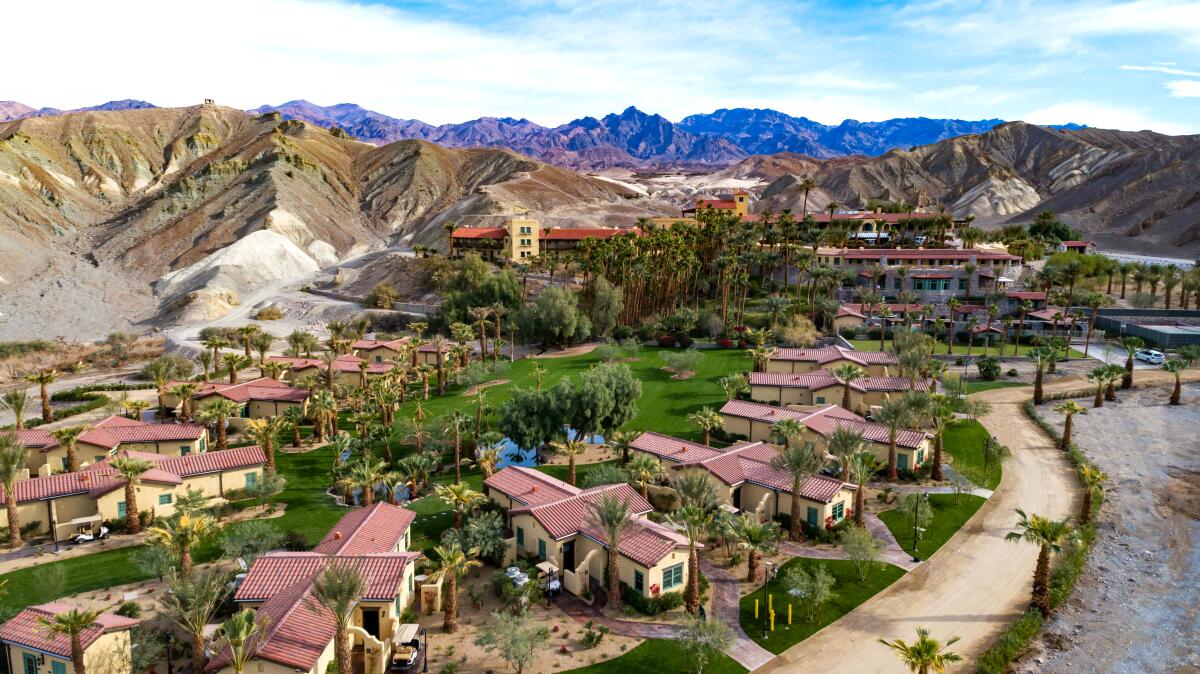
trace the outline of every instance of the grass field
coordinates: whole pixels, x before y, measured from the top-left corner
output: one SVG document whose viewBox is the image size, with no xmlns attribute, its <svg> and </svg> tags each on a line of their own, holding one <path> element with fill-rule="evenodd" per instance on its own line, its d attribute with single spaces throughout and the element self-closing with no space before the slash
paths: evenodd
<svg viewBox="0 0 1200 674">
<path fill-rule="evenodd" d="M 565 670 L 564 674 L 670 674 L 695 671 L 682 644 L 676 641 L 660 640 L 647 640 L 617 658 L 576 669 Z M 707 674 L 740 674 L 748 671 L 731 658 L 722 654 L 708 664 L 703 671 Z"/>
<path fill-rule="evenodd" d="M 856 350 L 873 351 L 879 351 L 879 339 L 849 339 L 848 341 Z M 978 344 L 971 349 L 971 356 L 997 355 L 999 345 L 996 344 L 986 349 Z M 967 356 L 967 345 L 964 343 L 955 343 L 953 356 Z M 934 349 L 934 354 L 939 356 L 946 355 L 946 345 L 942 340 Z M 1030 350 L 1037 347 L 1030 345 L 1023 344 L 1018 346 L 1018 355 L 1026 356 Z M 1013 347 L 1012 343 L 1005 343 L 1004 348 L 1004 357 L 1011 357 L 1013 353 Z M 1071 348 L 1069 352 L 1069 358 L 1085 358 L 1083 353 Z M 885 350 L 891 349 L 891 340 L 885 340 Z"/>
<path fill-rule="evenodd" d="M 996 381 L 967 381 L 964 386 L 966 394 L 971 394 L 993 389 L 1024 386 L 1030 386 L 1026 383 L 1017 381 L 1004 381 L 998 380 Z"/>
<path fill-rule="evenodd" d="M 951 463 L 958 472 L 964 475 L 981 487 L 988 489 L 995 489 L 1001 478 L 1002 466 L 993 464 L 984 469 L 983 446 L 990 433 L 977 421 L 965 419 L 949 423 L 943 435 L 943 450 L 953 459 Z"/>
<path fill-rule="evenodd" d="M 817 560 L 806 558 L 795 558 L 784 564 L 775 580 L 767 584 L 766 593 L 774 596 L 774 605 L 776 616 L 774 632 L 767 631 L 767 638 L 762 638 L 762 605 L 758 621 L 754 616 L 754 600 L 765 601 L 763 591 L 759 590 L 742 597 L 740 608 L 740 622 L 747 635 L 769 651 L 778 654 L 815 633 L 890 585 L 905 574 L 899 567 L 886 564 L 870 572 L 866 580 L 860 580 L 851 562 L 843 560 Z M 782 584 L 785 570 L 793 566 L 802 566 L 809 569 L 823 565 L 835 579 L 834 597 L 821 611 L 816 621 L 811 623 L 801 622 L 798 612 L 794 615 L 792 626 L 787 625 L 788 602 L 790 598 Z"/>
<path fill-rule="evenodd" d="M 929 498 L 933 513 L 933 518 L 917 545 L 917 556 L 923 559 L 928 559 L 956 532 L 963 526 L 986 501 L 980 497 L 968 494 L 962 495 L 958 504 L 954 494 L 931 494 Z M 906 517 L 896 509 L 880 512 L 880 518 L 887 526 L 905 551 L 912 553 L 912 545 L 913 531 L 911 518 Z"/>
</svg>

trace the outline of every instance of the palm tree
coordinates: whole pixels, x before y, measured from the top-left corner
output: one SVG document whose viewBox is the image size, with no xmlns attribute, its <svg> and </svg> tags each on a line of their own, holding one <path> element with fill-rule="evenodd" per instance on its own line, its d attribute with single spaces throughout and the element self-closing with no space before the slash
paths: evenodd
<svg viewBox="0 0 1200 674">
<path fill-rule="evenodd" d="M 1071 533 L 1070 519 L 1054 520 L 1034 514 L 1027 516 L 1023 510 L 1017 509 L 1019 517 L 1016 531 L 1009 532 L 1005 539 L 1012 542 L 1024 541 L 1038 545 L 1040 549 L 1034 574 L 1031 606 L 1039 610 L 1043 617 L 1048 617 L 1050 612 L 1050 555 L 1061 552 L 1062 544 Z"/>
<path fill-rule="evenodd" d="M 245 356 L 235 353 L 227 353 L 223 355 L 222 360 L 227 371 L 229 384 L 233 385 L 238 383 L 238 372 L 248 366 L 252 362 L 249 356 Z"/>
<path fill-rule="evenodd" d="M 329 564 L 315 578 L 310 590 L 309 608 L 315 612 L 321 607 L 331 613 L 335 623 L 335 635 L 334 639 L 335 657 L 339 672 L 353 672 L 351 652 L 348 646 L 348 630 L 352 627 L 356 609 L 367 588 L 367 583 L 357 565 L 351 562 L 330 558 Z"/>
<path fill-rule="evenodd" d="M 292 447 L 299 447 L 302 441 L 301 434 L 301 426 L 304 420 L 306 414 L 305 409 L 306 405 L 289 406 L 283 411 L 281 416 L 285 419 L 287 429 L 291 434 Z"/>
<path fill-rule="evenodd" d="M 49 423 L 53 421 L 53 412 L 50 405 L 50 399 L 48 390 L 48 386 L 57 380 L 58 374 L 56 370 L 52 369 L 31 374 L 25 377 L 26 381 L 39 385 L 39 390 L 41 403 L 42 419 L 43 423 Z"/>
<path fill-rule="evenodd" d="M 880 643 L 894 650 L 904 665 L 913 673 L 920 674 L 940 673 L 945 671 L 948 664 L 961 661 L 961 656 L 945 649 L 958 641 L 959 637 L 955 636 L 947 640 L 944 644 L 929 636 L 929 629 L 917 627 L 918 639 L 911 644 L 899 639 L 890 642 L 879 638 Z"/>
<path fill-rule="evenodd" d="M 1092 520 L 1094 496 L 1102 493 L 1104 484 L 1108 479 L 1108 475 L 1095 466 L 1085 465 L 1079 469 L 1079 476 L 1085 487 L 1083 495 L 1079 520 L 1081 525 L 1088 525 Z"/>
<path fill-rule="evenodd" d="M 630 480 L 640 486 L 642 497 L 649 501 L 648 485 L 655 483 L 664 472 L 661 463 L 653 457 L 640 453 L 627 464 L 626 469 Z"/>
<path fill-rule="evenodd" d="M 607 558 L 606 562 L 608 585 L 607 589 L 608 603 L 614 609 L 619 609 L 622 602 L 620 591 L 620 572 L 618 550 L 622 536 L 629 522 L 630 511 L 627 503 L 610 492 L 602 494 L 599 499 L 588 502 L 587 522 L 604 533 Z"/>
<path fill-rule="evenodd" d="M 456 409 L 449 413 L 445 419 L 445 430 L 454 436 L 454 456 L 455 484 L 461 483 L 461 469 L 462 459 L 461 455 L 462 433 L 472 425 L 472 419 L 460 410 Z M 574 458 L 572 455 L 571 469 L 573 485 L 574 463 Z"/>
<path fill-rule="evenodd" d="M 337 399 L 331 391 L 324 389 L 312 394 L 308 401 L 308 412 L 313 421 L 315 440 L 318 444 L 324 443 L 327 431 L 331 425 L 335 425 L 339 406 Z"/>
<path fill-rule="evenodd" d="M 782 439 L 784 449 L 789 448 L 792 440 L 797 439 L 803 436 L 807 429 L 804 425 L 795 419 L 791 418 L 785 418 L 775 423 L 771 429 L 771 435 L 773 438 Z"/>
<path fill-rule="evenodd" d="M 148 409 L 151 405 L 148 401 L 140 400 L 130 400 L 125 406 L 128 410 L 130 418 L 137 420 L 141 420 L 146 409 Z"/>
<path fill-rule="evenodd" d="M 28 456 L 28 451 L 17 439 L 15 433 L 9 432 L 0 432 L 0 484 L 4 488 L 8 525 L 8 537 L 9 547 L 15 549 L 21 545 L 19 508 L 15 496 L 15 486 L 27 464 Z"/>
<path fill-rule="evenodd" d="M 829 437 L 827 444 L 829 452 L 837 458 L 841 470 L 840 479 L 846 482 L 849 478 L 849 457 L 866 447 L 867 442 L 862 433 L 849 427 L 838 426 Z"/>
<path fill-rule="evenodd" d="M 771 465 L 774 470 L 786 472 L 791 480 L 790 519 L 790 536 L 793 541 L 803 541 L 803 534 L 800 496 L 804 482 L 818 471 L 825 463 L 824 458 L 818 455 L 814 443 L 806 441 L 801 446 L 785 446 L 780 453 L 772 458 Z"/>
<path fill-rule="evenodd" d="M 1121 337 L 1120 344 L 1126 351 L 1127 355 L 1125 365 L 1125 369 L 1126 373 L 1122 379 L 1121 389 L 1131 389 L 1133 384 L 1134 360 L 1134 353 L 1138 350 L 1144 347 L 1145 343 L 1142 338 L 1134 336 Z"/>
<path fill-rule="evenodd" d="M 66 472 L 76 472 L 79 468 L 77 446 L 79 437 L 91 429 L 87 426 L 70 426 L 51 430 L 50 433 L 60 445 L 64 447 L 66 452 L 66 463 L 65 468 Z"/>
<path fill-rule="evenodd" d="M 851 364 L 847 364 L 838 367 L 832 370 L 832 374 L 843 383 L 843 397 L 841 406 L 847 410 L 852 410 L 851 401 L 851 387 L 853 382 L 858 379 L 866 376 L 866 372 L 862 368 L 857 365 Z"/>
<path fill-rule="evenodd" d="M 1032 349 L 1027 354 L 1035 366 L 1034 394 L 1033 399 L 1035 405 L 1041 405 L 1044 401 L 1043 383 L 1047 365 L 1053 361 L 1057 356 L 1056 350 L 1048 346 L 1040 346 Z"/>
<path fill-rule="evenodd" d="M 472 509 L 488 500 L 481 492 L 477 491 L 462 483 L 448 485 L 436 485 L 435 490 L 436 495 L 454 508 L 454 529 L 461 529 L 463 522 L 463 513 Z"/>
<path fill-rule="evenodd" d="M 165 416 L 166 411 L 164 401 L 167 385 L 170 381 L 173 368 L 168 360 L 161 358 L 150 362 L 145 368 L 145 372 L 153 382 L 156 390 L 157 398 L 158 417 L 161 418 Z"/>
<path fill-rule="evenodd" d="M 191 647 L 192 671 L 203 671 L 207 661 L 205 643 L 206 631 L 218 612 L 229 589 L 226 572 L 213 568 L 190 576 L 178 576 L 173 574 L 167 579 L 168 591 L 163 593 L 160 600 L 172 620 L 188 635 Z"/>
<path fill-rule="evenodd" d="M 410 485 L 410 498 L 415 499 L 419 490 L 429 481 L 429 476 L 437 466 L 437 460 L 425 453 L 417 453 L 403 457 L 396 464 L 397 471 L 401 474 Z"/>
<path fill-rule="evenodd" d="M 608 438 L 608 445 L 613 449 L 621 454 L 621 461 L 622 465 L 627 465 L 630 459 L 629 455 L 632 444 L 640 434 L 636 432 L 628 431 L 617 431 Z"/>
<path fill-rule="evenodd" d="M 1092 369 L 1087 375 L 1087 380 L 1095 386 L 1095 392 L 1093 402 L 1093 408 L 1103 407 L 1104 398 L 1104 394 L 1109 384 L 1114 378 L 1112 372 L 1107 365 Z"/>
<path fill-rule="evenodd" d="M 855 494 L 854 523 L 860 527 L 864 525 L 865 485 L 878 470 L 879 465 L 873 453 L 868 450 L 862 450 L 849 457 L 848 465 L 851 479 L 857 487 Z"/>
<path fill-rule="evenodd" d="M 566 455 L 568 458 L 568 481 L 572 486 L 576 486 L 576 457 L 586 451 L 587 445 L 582 438 L 581 434 L 576 433 L 576 439 L 561 441 L 557 441 L 551 442 L 551 446 L 559 453 Z"/>
<path fill-rule="evenodd" d="M 695 412 L 688 415 L 687 419 L 701 428 L 703 435 L 703 445 L 709 445 L 712 431 L 719 429 L 723 426 L 723 417 L 712 408 L 707 406 Z"/>
<path fill-rule="evenodd" d="M 480 361 L 486 361 L 488 353 L 487 344 L 488 337 L 487 333 L 488 321 L 492 313 L 490 308 L 485 306 L 469 308 L 468 313 L 475 322 L 479 330 L 480 356 Z"/>
<path fill-rule="evenodd" d="M 874 420 L 887 428 L 889 448 L 887 467 L 887 480 L 893 481 L 898 479 L 897 456 L 897 439 L 899 431 L 914 424 L 913 411 L 911 405 L 907 404 L 908 399 L 902 397 L 886 401 L 874 416 Z"/>
<path fill-rule="evenodd" d="M 1181 404 L 1181 375 L 1186 366 L 1186 361 L 1176 359 L 1172 359 L 1163 364 L 1163 369 L 1174 375 L 1174 386 L 1169 401 L 1170 405 L 1176 406 Z"/>
<path fill-rule="evenodd" d="M 192 549 L 220 528 L 219 523 L 209 516 L 201 514 L 183 514 L 158 526 L 150 527 L 148 541 L 152 544 L 157 544 L 171 550 L 179 557 L 181 575 L 190 576 L 193 566 Z"/>
<path fill-rule="evenodd" d="M 243 674 L 246 665 L 255 653 L 258 642 L 266 633 L 269 616 L 251 609 L 244 609 L 229 618 L 218 627 L 214 635 L 214 639 L 217 645 L 216 651 L 225 650 L 229 652 L 229 660 L 236 674 Z"/>
<path fill-rule="evenodd" d="M 125 513 L 130 533 L 137 534 L 141 532 L 140 512 L 137 502 L 137 486 L 141 481 L 142 475 L 156 466 L 149 460 L 129 457 L 126 453 L 113 459 L 110 464 L 114 471 L 125 480 Z"/>
<path fill-rule="evenodd" d="M 71 657 L 75 674 L 86 674 L 86 668 L 82 638 L 83 633 L 95 624 L 100 612 L 93 610 L 81 610 L 76 608 L 48 617 L 37 617 L 38 626 L 50 637 L 65 636 L 70 640 Z"/>
<path fill-rule="evenodd" d="M 13 413 L 15 420 L 15 430 L 24 430 L 24 421 L 25 411 L 27 404 L 27 392 L 23 389 L 13 389 L 0 396 L 0 409 L 6 409 Z"/>
<path fill-rule="evenodd" d="M 266 467 L 273 472 L 276 468 L 275 455 L 275 441 L 288 425 L 288 420 L 282 416 L 274 416 L 263 418 L 247 420 L 246 434 L 252 441 L 263 449 L 266 457 Z"/>
<path fill-rule="evenodd" d="M 380 483 L 385 481 L 386 472 L 386 464 L 382 461 L 373 461 L 364 456 L 362 460 L 354 464 L 351 468 L 347 480 L 347 485 L 352 488 L 358 487 L 361 491 L 361 506 L 369 507 L 374 504 L 375 489 Z"/>
<path fill-rule="evenodd" d="M 444 610 L 443 627 L 445 632 L 452 633 L 457 630 L 458 581 L 471 569 L 481 566 L 480 562 L 475 558 L 479 552 L 475 549 L 463 550 L 457 540 L 444 545 L 435 547 L 433 551 L 433 567 L 428 577 L 432 581 L 444 580 L 446 586 L 447 596 Z"/>
<path fill-rule="evenodd" d="M 219 450 L 228 450 L 228 435 L 226 425 L 226 420 L 231 417 L 237 417 L 241 410 L 241 405 L 225 398 L 221 398 L 205 405 L 196 415 L 197 419 L 205 424 L 216 426 L 217 436 L 217 445 Z"/>
<path fill-rule="evenodd" d="M 206 383 L 210 382 L 210 373 L 214 363 L 213 353 L 207 350 L 204 350 L 196 355 L 195 360 L 201 366 L 202 372 L 202 381 Z"/>
<path fill-rule="evenodd" d="M 192 397 L 199 388 L 198 383 L 188 382 L 178 384 L 170 389 L 167 393 L 180 399 L 180 411 L 179 416 L 183 419 L 192 419 Z M 164 414 L 165 410 L 160 409 L 160 415 Z"/>
<path fill-rule="evenodd" d="M 746 582 L 757 582 L 760 568 L 759 562 L 763 554 L 772 554 L 776 548 L 779 535 L 778 526 L 772 522 L 761 522 L 756 518 L 744 514 L 738 521 L 735 529 L 737 538 L 741 547 L 747 551 L 748 564 Z"/>
</svg>

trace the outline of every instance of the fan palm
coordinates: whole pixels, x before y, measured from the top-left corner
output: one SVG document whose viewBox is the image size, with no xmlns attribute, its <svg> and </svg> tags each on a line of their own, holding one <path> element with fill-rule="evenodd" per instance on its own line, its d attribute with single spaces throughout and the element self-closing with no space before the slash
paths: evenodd
<svg viewBox="0 0 1200 674">
<path fill-rule="evenodd" d="M 711 432 L 721 428 L 723 424 L 723 417 L 712 408 L 706 406 L 699 410 L 688 415 L 688 420 L 695 424 L 702 430 L 703 436 L 703 444 L 709 445 L 711 438 Z"/>
<path fill-rule="evenodd" d="M 653 457 L 643 454 L 639 454 L 626 465 L 626 470 L 631 481 L 639 485 L 643 498 L 649 501 L 648 487 L 657 481 L 659 477 L 663 475 L 664 471 L 659 461 Z"/>
<path fill-rule="evenodd" d="M 1169 400 L 1169 404 L 1175 406 L 1181 404 L 1181 397 L 1182 387 L 1181 375 L 1186 366 L 1185 360 L 1172 359 L 1163 364 L 1163 370 L 1174 374 L 1174 386 Z"/>
<path fill-rule="evenodd" d="M 125 513 L 130 533 L 136 534 L 141 532 L 140 512 L 137 502 L 137 487 L 145 473 L 154 468 L 154 463 L 148 460 L 131 457 L 126 453 L 111 460 L 110 465 L 113 469 L 125 482 Z"/>
<path fill-rule="evenodd" d="M 735 528 L 736 535 L 740 546 L 747 551 L 748 564 L 746 582 L 757 582 L 759 574 L 761 555 L 773 553 L 776 548 L 779 537 L 778 526 L 772 522 L 761 522 L 756 518 L 744 514 L 738 521 Z"/>
<path fill-rule="evenodd" d="M 286 428 L 289 422 L 282 415 L 263 418 L 251 419 L 247 422 L 246 431 L 247 436 L 264 450 L 268 469 L 275 470 L 276 466 L 275 457 L 275 441 Z"/>
<path fill-rule="evenodd" d="M 28 403 L 27 392 L 23 389 L 13 389 L 0 396 L 0 409 L 11 411 L 15 418 L 15 430 L 24 430 L 24 419 L 26 407 Z"/>
<path fill-rule="evenodd" d="M 58 374 L 56 370 L 48 370 L 26 375 L 25 380 L 38 385 L 41 404 L 42 419 L 43 423 L 49 423 L 53 421 L 53 412 L 50 405 L 50 399 L 48 387 L 57 380 Z"/>
<path fill-rule="evenodd" d="M 183 514 L 158 526 L 150 527 L 148 540 L 152 544 L 160 545 L 173 551 L 179 559 L 181 575 L 190 576 L 193 567 L 192 550 L 209 536 L 219 530 L 220 526 L 218 522 L 209 516 L 201 514 Z"/>
<path fill-rule="evenodd" d="M 222 362 L 227 372 L 229 384 L 238 384 L 238 373 L 252 362 L 250 358 L 237 353 L 225 353 L 222 358 Z"/>
<path fill-rule="evenodd" d="M 854 522 L 856 526 L 863 527 L 864 523 L 865 488 L 866 484 L 879 469 L 879 464 L 872 451 L 862 450 L 850 456 L 848 463 L 851 481 L 856 485 L 854 513 Z"/>
<path fill-rule="evenodd" d="M 303 406 L 291 406 L 282 411 L 282 416 L 286 421 L 287 429 L 291 434 L 292 447 L 299 447 L 302 441 L 301 434 L 301 426 L 304 420 L 306 412 Z"/>
<path fill-rule="evenodd" d="M 357 606 L 367 589 L 367 583 L 357 565 L 352 562 L 331 558 L 330 563 L 315 578 L 310 590 L 309 609 L 316 611 L 320 607 L 328 611 L 333 617 L 335 628 L 334 646 L 338 672 L 353 672 L 348 630 L 353 626 L 353 621 Z"/>
<path fill-rule="evenodd" d="M 70 642 L 71 657 L 75 674 L 86 674 L 86 665 L 82 640 L 83 633 L 95 624 L 100 612 L 93 610 L 81 610 L 73 607 L 71 610 L 55 614 L 49 617 L 37 617 L 38 626 L 50 637 L 61 636 L 67 637 Z"/>
<path fill-rule="evenodd" d="M 955 414 L 959 409 L 961 404 L 959 400 L 943 394 L 930 394 L 929 399 L 929 405 L 925 413 L 934 431 L 934 441 L 933 464 L 930 477 L 937 482 L 944 479 L 942 464 L 944 435 L 947 428 L 955 419 Z"/>
<path fill-rule="evenodd" d="M 472 426 L 472 419 L 460 410 L 455 409 L 445 417 L 445 431 L 454 437 L 454 454 L 455 484 L 461 483 L 461 470 L 462 458 L 461 454 L 462 434 Z M 572 484 L 574 484 L 574 458 L 573 456 L 570 469 Z"/>
<path fill-rule="evenodd" d="M 1050 563 L 1051 555 L 1061 552 L 1063 544 L 1071 533 L 1070 519 L 1054 520 L 1037 515 L 1027 515 L 1023 510 L 1017 509 L 1019 520 L 1016 526 L 1017 530 L 1010 532 L 1006 535 L 1006 540 L 1013 542 L 1025 541 L 1039 546 L 1039 553 L 1034 573 L 1031 606 L 1039 611 L 1043 617 L 1048 617 L 1050 610 Z"/>
<path fill-rule="evenodd" d="M 771 434 L 773 438 L 782 440 L 783 446 L 786 449 L 791 446 L 791 442 L 803 436 L 808 428 L 794 418 L 785 418 L 775 423 L 771 429 Z"/>
<path fill-rule="evenodd" d="M 632 444 L 640 434 L 636 432 L 628 431 L 617 431 L 607 438 L 609 447 L 620 453 L 622 466 L 628 464 L 630 457 L 629 455 Z"/>
<path fill-rule="evenodd" d="M 887 428 L 889 449 L 887 465 L 887 480 L 893 481 L 898 479 L 897 456 L 897 438 L 900 430 L 914 425 L 915 421 L 912 408 L 905 397 L 887 400 L 874 416 L 874 420 Z"/>
<path fill-rule="evenodd" d="M 65 470 L 68 472 L 76 472 L 79 468 L 77 447 L 79 437 L 91 429 L 87 426 L 70 426 L 51 430 L 50 433 L 60 445 L 65 448 L 66 456 Z"/>
<path fill-rule="evenodd" d="M 629 523 L 630 510 L 627 502 L 609 492 L 601 495 L 599 499 L 588 502 L 587 522 L 605 534 L 604 544 L 607 554 L 607 586 L 608 603 L 614 610 L 620 608 L 622 601 L 620 590 L 620 572 L 618 550 L 623 534 Z"/>
<path fill-rule="evenodd" d="M 227 651 L 229 661 L 236 674 L 243 674 L 247 664 L 256 651 L 256 645 L 266 633 L 269 616 L 251 609 L 244 609 L 229 618 L 218 627 L 214 635 L 217 651 Z"/>
<path fill-rule="evenodd" d="M 849 457 L 866 446 L 867 441 L 861 432 L 848 427 L 840 426 L 828 437 L 827 445 L 829 452 L 837 458 L 841 470 L 840 479 L 846 482 L 849 478 Z"/>
<path fill-rule="evenodd" d="M 801 511 L 801 492 L 803 483 L 824 465 L 824 458 L 818 455 L 813 442 L 806 442 L 797 446 L 786 446 L 771 460 L 771 465 L 774 470 L 786 472 L 791 479 L 790 532 L 792 540 L 799 541 L 803 538 Z"/>
<path fill-rule="evenodd" d="M 229 589 L 225 572 L 214 568 L 188 576 L 168 576 L 168 591 L 164 592 L 160 600 L 172 620 L 188 635 L 191 649 L 193 671 L 202 671 L 207 662 L 205 643 L 206 631 L 216 615 Z"/>
<path fill-rule="evenodd" d="M 1057 356 L 1056 351 L 1048 346 L 1040 346 L 1029 350 L 1028 355 L 1035 366 L 1034 392 L 1033 399 L 1035 405 L 1041 405 L 1044 401 L 1043 383 L 1047 366 L 1054 361 Z"/>
<path fill-rule="evenodd" d="M 196 415 L 197 419 L 206 424 L 216 426 L 217 436 L 217 445 L 219 450 L 228 450 L 228 434 L 226 424 L 228 418 L 238 416 L 242 408 L 238 403 L 225 398 L 221 398 L 205 405 Z"/>
<path fill-rule="evenodd" d="M 1086 525 L 1091 522 L 1093 514 L 1093 504 L 1096 495 L 1102 494 L 1104 484 L 1108 479 L 1108 475 L 1098 468 L 1090 465 L 1085 465 L 1079 469 L 1079 477 L 1085 488 L 1082 501 L 1079 521 L 1081 525 Z"/>
<path fill-rule="evenodd" d="M 375 489 L 384 479 L 387 472 L 386 465 L 383 461 L 373 461 L 365 457 L 352 466 L 346 480 L 349 487 L 361 489 L 361 506 L 368 507 L 374 505 Z"/>
<path fill-rule="evenodd" d="M 180 409 L 179 416 L 183 419 L 191 419 L 192 415 L 192 406 L 193 402 L 192 397 L 199 387 L 198 383 L 187 382 L 178 384 L 166 392 L 180 400 Z M 164 411 L 160 410 L 160 414 Z"/>
<path fill-rule="evenodd" d="M 852 410 L 851 399 L 851 388 L 854 381 L 858 379 L 866 376 L 866 372 L 859 366 L 852 364 L 846 364 L 832 370 L 832 374 L 843 384 L 843 396 L 841 407 L 847 410 Z"/>
<path fill-rule="evenodd" d="M 443 626 L 445 632 L 452 633 L 457 630 L 458 581 L 471 569 L 481 566 L 480 562 L 473 558 L 479 553 L 474 549 L 464 550 L 456 540 L 444 545 L 435 547 L 433 551 L 432 568 L 428 577 L 434 582 L 441 580 L 445 583 L 447 595 L 444 611 Z"/>
<path fill-rule="evenodd" d="M 578 433 L 575 439 L 560 441 L 555 441 L 550 443 L 555 451 L 568 457 L 568 481 L 572 486 L 576 486 L 576 457 L 586 451 L 587 447 L 586 443 Z"/>
<path fill-rule="evenodd" d="M 436 485 L 435 490 L 436 495 L 454 508 L 454 529 L 461 529 L 463 524 L 463 513 L 470 510 L 488 500 L 482 493 L 471 488 L 462 482 L 450 485 Z"/>
<path fill-rule="evenodd" d="M 1076 414 L 1087 414 L 1087 410 L 1074 401 L 1070 400 L 1057 405 L 1054 410 L 1065 416 L 1063 432 L 1060 438 L 1058 446 L 1059 449 L 1066 450 L 1071 446 L 1073 425 L 1073 419 Z"/>
<path fill-rule="evenodd" d="M 961 661 L 963 657 L 945 649 L 960 640 L 957 636 L 951 638 L 944 643 L 930 637 L 927 628 L 917 627 L 918 639 L 910 644 L 900 639 L 889 642 L 883 639 L 878 640 L 884 645 L 894 650 L 905 666 L 912 672 L 919 674 L 941 673 L 945 671 L 948 664 Z"/>
<path fill-rule="evenodd" d="M 8 538 L 9 546 L 15 549 L 21 545 L 19 509 L 16 498 L 12 497 L 15 493 L 15 487 L 27 464 L 28 451 L 17 439 L 15 433 L 7 432 L 0 432 L 0 483 L 3 487 L 6 495 L 5 503 L 8 523 Z"/>
</svg>

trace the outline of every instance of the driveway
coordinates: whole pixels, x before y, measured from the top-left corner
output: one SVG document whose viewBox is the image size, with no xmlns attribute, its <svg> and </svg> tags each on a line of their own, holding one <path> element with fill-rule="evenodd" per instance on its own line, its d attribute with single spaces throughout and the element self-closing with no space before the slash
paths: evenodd
<svg viewBox="0 0 1200 674">
<path fill-rule="evenodd" d="M 1069 462 L 1025 415 L 1021 408 L 1030 395 L 1029 387 L 994 389 L 975 396 L 992 403 L 992 413 L 980 420 L 1013 452 L 998 488 L 975 516 L 930 559 L 846 616 L 779 656 L 760 671 L 769 672 L 818 672 L 895 673 L 903 668 L 893 652 L 878 642 L 879 637 L 913 639 L 916 627 L 928 627 L 937 638 L 962 637 L 953 650 L 971 660 L 990 645 L 1000 631 L 1026 609 L 1037 551 L 1033 546 L 1008 543 L 1003 539 L 1015 522 L 1016 507 L 1061 519 L 1076 510 L 1076 485 Z M 1049 388 L 1079 388 L 1080 378 L 1065 378 Z"/>
</svg>

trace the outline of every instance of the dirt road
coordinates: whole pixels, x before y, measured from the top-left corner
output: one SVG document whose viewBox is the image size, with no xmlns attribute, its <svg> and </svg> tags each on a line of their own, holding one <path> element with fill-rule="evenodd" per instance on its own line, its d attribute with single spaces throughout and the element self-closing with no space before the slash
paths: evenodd
<svg viewBox="0 0 1200 674">
<path fill-rule="evenodd" d="M 1070 464 L 1020 409 L 1032 392 L 1027 387 L 990 390 L 975 396 L 992 403 L 992 413 L 980 421 L 1013 451 L 997 491 L 972 519 L 928 561 L 838 621 L 776 658 L 760 672 L 900 672 L 900 665 L 894 653 L 878 642 L 879 637 L 913 639 L 918 626 L 929 628 L 939 638 L 962 637 L 954 649 L 968 660 L 958 671 L 970 670 L 970 661 L 990 645 L 999 632 L 1026 608 L 1037 550 L 1032 546 L 1007 543 L 1003 536 L 1013 528 L 1016 507 L 1058 518 L 1071 514 L 1076 508 L 1077 490 Z M 1053 389 L 1078 388 L 1081 381 L 1072 377 L 1055 383 Z"/>
</svg>

